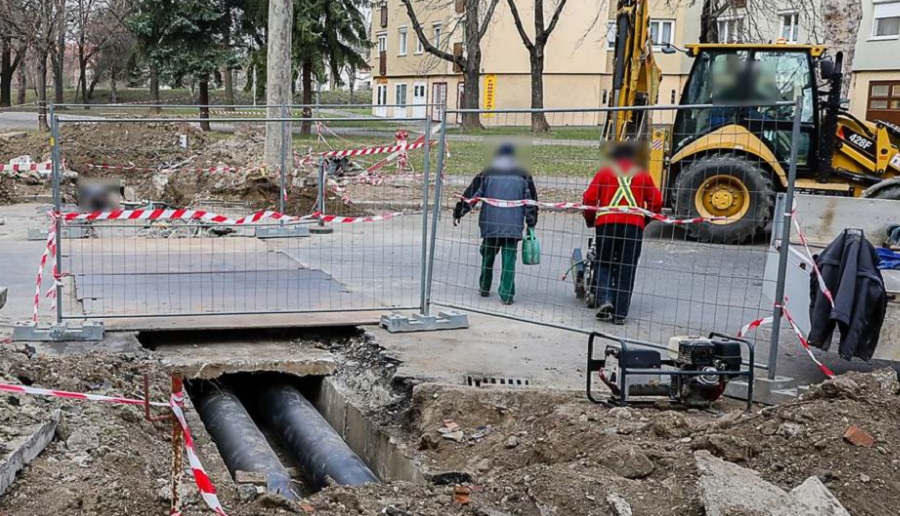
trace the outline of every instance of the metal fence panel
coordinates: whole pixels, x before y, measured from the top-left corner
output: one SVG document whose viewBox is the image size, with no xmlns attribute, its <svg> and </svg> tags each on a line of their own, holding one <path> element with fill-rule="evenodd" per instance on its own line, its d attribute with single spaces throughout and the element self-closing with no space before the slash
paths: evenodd
<svg viewBox="0 0 900 516">
<path fill-rule="evenodd" d="M 261 314 L 422 308 L 425 240 L 424 220 L 430 160 L 426 158 L 433 124 L 427 119 L 377 119 L 348 112 L 315 119 L 286 118 L 273 120 L 215 110 L 207 120 L 187 116 L 176 108 L 147 111 L 144 105 L 125 112 L 96 117 L 53 114 L 59 200 L 55 211 L 63 214 L 60 225 L 65 237 L 58 239 L 62 292 L 58 319 L 104 319 L 215 314 Z M 122 200 L 120 210 L 85 206 L 77 191 L 88 183 L 113 184 Z M 263 163 L 265 127 L 277 127 L 290 143 L 281 165 Z M 199 124 L 208 122 L 210 131 L 202 131 Z"/>
<path fill-rule="evenodd" d="M 763 106 L 742 106 L 738 115 L 753 118 L 754 130 L 721 119 L 728 106 L 679 106 L 651 108 L 629 114 L 633 121 L 643 118 L 643 125 L 632 127 L 632 139 L 639 142 L 651 169 L 663 169 L 664 175 L 655 181 L 663 191 L 665 220 L 649 222 L 644 232 L 611 233 L 588 225 L 578 205 L 597 171 L 611 164 L 602 143 L 611 133 L 606 121 L 620 111 L 610 109 L 481 111 L 484 130 L 469 133 L 450 127 L 441 133 L 448 151 L 444 157 L 440 199 L 435 205 L 429 302 L 438 305 L 584 332 L 598 331 L 665 346 L 672 336 L 696 336 L 716 331 L 734 336 L 746 323 L 772 315 L 774 306 L 763 294 L 765 270 L 768 251 L 766 233 L 770 229 L 776 192 L 783 191 L 791 161 L 791 149 L 803 143 L 792 132 L 795 108 L 792 102 Z M 502 274 L 502 245 L 482 238 L 478 221 L 490 199 L 473 204 L 475 208 L 455 226 L 452 211 L 476 176 L 491 165 L 496 150 L 503 141 L 516 145 L 519 163 L 533 176 L 540 204 L 536 233 L 543 249 L 539 265 L 522 265 L 521 242 L 515 248 L 515 293 L 511 304 L 504 303 L 498 289 Z M 610 303 L 624 305 L 630 269 L 624 253 L 639 253 L 630 303 L 623 325 L 597 318 L 598 307 L 588 307 L 585 297 L 596 291 L 588 284 L 583 290 L 579 276 L 586 265 L 606 272 L 605 295 Z M 773 141 L 777 171 L 766 159 L 750 153 L 757 134 Z M 543 135 L 530 133 L 532 114 L 543 114 L 552 129 Z M 494 256 L 492 285 L 480 281 L 492 260 L 484 260 L 485 253 Z M 767 330 L 751 335 L 758 343 L 769 344 Z M 687 219 L 704 218 L 703 223 L 683 224 Z M 598 214 L 597 218 L 622 216 Z M 746 227 L 735 232 L 736 223 Z M 447 111 L 452 120 L 457 112 Z"/>
</svg>

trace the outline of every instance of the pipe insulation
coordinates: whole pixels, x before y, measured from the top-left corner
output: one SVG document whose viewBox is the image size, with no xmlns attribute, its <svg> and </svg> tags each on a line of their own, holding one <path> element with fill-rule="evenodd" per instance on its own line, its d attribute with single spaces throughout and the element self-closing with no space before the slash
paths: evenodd
<svg viewBox="0 0 900 516">
<path fill-rule="evenodd" d="M 280 382 L 275 382 L 265 387 L 259 399 L 259 410 L 268 426 L 277 432 L 284 445 L 301 467 L 310 483 L 317 488 L 324 488 L 332 482 L 341 485 L 359 485 L 378 482 L 378 478 L 344 441 L 309 401 L 293 386 Z"/>
<path fill-rule="evenodd" d="M 192 399 L 193 403 L 207 430 L 215 442 L 228 469 L 233 477 L 238 470 L 263 473 L 266 477 L 267 491 L 281 495 L 290 500 L 296 500 L 298 496 L 293 489 L 291 477 L 239 399 L 228 387 L 207 385 L 202 387 Z"/>
</svg>

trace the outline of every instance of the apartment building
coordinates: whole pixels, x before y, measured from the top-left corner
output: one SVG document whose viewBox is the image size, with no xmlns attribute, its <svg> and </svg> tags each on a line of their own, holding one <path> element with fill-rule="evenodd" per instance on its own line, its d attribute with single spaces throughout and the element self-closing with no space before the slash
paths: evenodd
<svg viewBox="0 0 900 516">
<path fill-rule="evenodd" d="M 452 110 L 460 105 L 465 86 L 463 74 L 450 63 L 425 52 L 418 40 L 401 0 L 388 0 L 374 7 L 372 20 L 373 53 L 371 57 L 374 115 L 391 117 L 425 117 L 428 104 L 445 104 Z M 546 47 L 544 82 L 544 106 L 553 108 L 606 106 L 611 88 L 612 54 L 612 32 L 610 28 L 615 6 L 593 0 L 569 0 L 562 16 Z M 505 1 L 501 1 L 482 41 L 481 107 L 525 108 L 530 106 L 531 85 L 528 54 L 515 27 L 513 17 Z M 436 47 L 448 52 L 462 52 L 464 1 L 451 2 L 413 2 L 424 33 Z M 699 4 L 668 8 L 665 0 L 653 0 L 651 29 L 657 42 L 678 44 L 695 39 L 699 29 Z M 660 98 L 661 103 L 669 103 L 677 99 L 690 65 L 690 59 L 681 54 L 665 55 L 656 46 L 658 62 L 663 71 Z M 533 26 L 533 2 L 522 2 L 518 5 L 525 27 Z"/>
<path fill-rule="evenodd" d="M 857 38 L 853 68 L 852 89 L 850 109 L 856 115 L 871 120 L 882 120 L 900 125 L 900 0 L 863 0 L 863 16 Z"/>
<path fill-rule="evenodd" d="M 465 83 L 460 69 L 423 51 L 401 0 L 385 0 L 374 7 L 372 21 L 373 53 L 371 57 L 374 111 L 377 116 L 404 117 L 438 116 L 425 107 L 430 104 L 446 105 L 451 110 L 460 105 Z M 570 0 L 546 48 L 544 83 L 544 103 L 546 107 L 605 107 L 611 90 L 614 2 L 599 3 L 595 0 Z M 863 0 L 864 15 L 860 27 L 855 57 L 850 109 L 859 117 L 900 122 L 900 0 Z M 721 42 L 784 42 L 819 45 L 825 41 L 819 0 L 783 0 L 779 2 L 753 2 L 749 0 L 733 0 L 716 22 Z M 524 108 L 530 106 L 530 72 L 527 52 L 517 32 L 507 3 L 500 1 L 482 44 L 481 108 Z M 701 2 L 651 0 L 651 34 L 658 45 L 669 43 L 679 46 L 699 40 Z M 464 1 L 426 0 L 413 2 L 424 32 L 433 44 L 446 52 L 462 52 Z M 663 73 L 658 103 L 676 104 L 693 60 L 682 54 L 666 55 L 656 46 L 656 59 Z M 520 1 L 518 6 L 526 29 L 531 26 L 533 2 Z M 672 114 L 656 117 L 656 122 L 666 123 Z"/>
</svg>

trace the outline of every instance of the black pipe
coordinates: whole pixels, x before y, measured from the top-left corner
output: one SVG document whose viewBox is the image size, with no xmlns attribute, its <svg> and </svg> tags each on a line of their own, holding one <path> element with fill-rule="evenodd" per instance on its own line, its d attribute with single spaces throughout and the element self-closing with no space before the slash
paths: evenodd
<svg viewBox="0 0 900 516">
<path fill-rule="evenodd" d="M 226 386 L 203 385 L 192 398 L 193 403 L 209 433 L 215 442 L 224 461 L 233 477 L 237 470 L 262 473 L 266 475 L 267 490 L 293 500 L 298 498 L 292 488 L 289 474 L 236 395 Z"/>
<path fill-rule="evenodd" d="M 263 389 L 259 402 L 260 411 L 266 423 L 279 434 L 287 449 L 302 468 L 310 484 L 318 488 L 326 487 L 330 480 L 340 485 L 359 485 L 378 482 L 377 477 L 357 455 L 347 445 L 315 408 L 296 388 L 282 382 L 274 382 Z"/>
</svg>

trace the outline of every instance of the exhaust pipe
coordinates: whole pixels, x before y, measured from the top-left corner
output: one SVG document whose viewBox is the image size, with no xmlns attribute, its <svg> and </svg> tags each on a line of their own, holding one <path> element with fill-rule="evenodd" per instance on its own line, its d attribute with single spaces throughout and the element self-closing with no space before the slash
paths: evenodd
<svg viewBox="0 0 900 516">
<path fill-rule="evenodd" d="M 263 473 L 266 477 L 267 490 L 272 493 L 276 493 L 290 500 L 295 500 L 299 497 L 293 490 L 290 476 L 285 468 L 238 398 L 228 387 L 208 385 L 202 387 L 192 400 L 207 430 L 215 442 L 232 478 L 237 470 Z"/>
<path fill-rule="evenodd" d="M 359 457 L 348 446 L 308 400 L 295 388 L 285 383 L 276 382 L 264 388 L 259 399 L 259 409 L 266 423 L 276 431 L 287 449 L 301 467 L 311 485 L 317 488 L 324 488 L 332 482 L 341 485 L 359 485 L 378 482 L 378 478 Z"/>
</svg>

